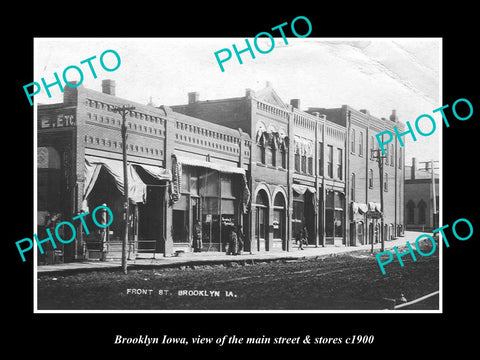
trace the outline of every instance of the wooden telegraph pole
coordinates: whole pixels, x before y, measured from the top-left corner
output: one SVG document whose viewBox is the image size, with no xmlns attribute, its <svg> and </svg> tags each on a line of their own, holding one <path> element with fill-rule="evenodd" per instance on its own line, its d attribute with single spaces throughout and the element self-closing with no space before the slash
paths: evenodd
<svg viewBox="0 0 480 360">
<path fill-rule="evenodd" d="M 129 227 L 129 201 L 128 180 L 127 157 L 127 146 L 126 142 L 127 138 L 126 115 L 136 107 L 123 105 L 112 108 L 113 112 L 121 113 L 122 119 L 121 133 L 122 139 L 123 165 L 124 181 L 125 221 L 124 236 L 122 242 L 122 269 L 124 274 L 127 275 L 127 250 Z"/>
<path fill-rule="evenodd" d="M 378 166 L 379 166 L 380 184 L 380 191 L 381 215 L 381 228 L 380 232 L 381 240 L 381 250 L 383 253 L 384 249 L 384 198 L 383 193 L 384 189 L 383 168 L 384 168 L 383 159 L 387 157 L 386 156 L 380 154 L 381 150 L 381 149 L 373 149 L 370 151 L 378 153 L 372 158 L 377 158 Z M 372 243 L 372 248 L 373 246 L 373 241 Z"/>
</svg>

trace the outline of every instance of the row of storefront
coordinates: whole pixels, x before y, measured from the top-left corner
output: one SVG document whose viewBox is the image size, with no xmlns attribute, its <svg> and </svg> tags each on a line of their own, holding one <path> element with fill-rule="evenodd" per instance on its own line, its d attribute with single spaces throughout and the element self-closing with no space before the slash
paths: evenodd
<svg viewBox="0 0 480 360">
<path fill-rule="evenodd" d="M 128 254 L 131 259 L 142 253 L 170 255 L 183 251 L 192 251 L 197 237 L 201 234 L 200 251 L 226 251 L 230 231 L 240 232 L 244 241 L 243 249 L 247 252 L 294 250 L 297 239 L 303 234 L 310 246 L 348 246 L 363 243 L 362 237 L 354 235 L 355 241 L 349 241 L 352 230 L 347 226 L 352 219 L 350 212 L 370 214 L 375 211 L 350 202 L 346 195 L 347 182 L 345 154 L 346 128 L 328 121 L 325 116 L 306 113 L 283 103 L 269 86 L 256 94 L 248 89 L 245 97 L 216 102 L 210 100 L 208 111 L 192 114 L 199 103 L 198 98 L 187 106 L 159 107 L 134 103 L 116 97 L 114 83 L 107 80 L 102 93 L 82 87 L 65 89 L 64 103 L 38 106 L 38 183 L 38 234 L 64 220 L 103 204 L 111 209 L 114 219 L 108 230 L 86 233 L 79 227 L 75 241 L 40 254 L 40 262 L 72 261 L 86 259 L 111 259 L 119 257 L 128 219 Z M 127 116 L 127 139 L 129 218 L 125 218 L 124 180 L 120 128 L 123 120 L 113 107 L 126 104 L 136 107 Z M 340 153 L 340 160 L 334 161 L 333 153 Z M 221 123 L 221 118 L 236 122 L 229 127 L 228 120 Z M 356 231 L 366 233 L 370 230 L 363 231 L 357 226 Z M 223 109 L 220 116 L 216 105 Z"/>
</svg>

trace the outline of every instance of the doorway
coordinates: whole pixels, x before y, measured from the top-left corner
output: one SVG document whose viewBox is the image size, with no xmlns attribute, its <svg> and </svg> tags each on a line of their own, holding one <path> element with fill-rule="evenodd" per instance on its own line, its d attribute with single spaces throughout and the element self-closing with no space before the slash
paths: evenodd
<svg viewBox="0 0 480 360">
<path fill-rule="evenodd" d="M 257 251 L 269 251 L 268 240 L 268 212 L 269 214 L 268 198 L 264 190 L 260 190 L 257 195 L 256 200 L 255 225 L 255 235 Z"/>
</svg>

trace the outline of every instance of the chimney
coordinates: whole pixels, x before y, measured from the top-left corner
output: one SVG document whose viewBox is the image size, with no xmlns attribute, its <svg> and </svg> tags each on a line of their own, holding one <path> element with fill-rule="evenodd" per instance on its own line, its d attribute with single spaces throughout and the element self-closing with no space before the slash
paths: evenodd
<svg viewBox="0 0 480 360">
<path fill-rule="evenodd" d="M 272 87 L 272 83 L 270 81 L 266 81 L 266 87 L 271 88 Z"/>
<path fill-rule="evenodd" d="M 106 79 L 107 80 L 102 80 L 102 92 L 110 95 L 115 96 L 115 82 L 114 80 Z"/>
<path fill-rule="evenodd" d="M 245 95 L 247 97 L 253 97 L 255 93 L 254 90 L 250 89 L 251 88 L 246 88 Z"/>
<path fill-rule="evenodd" d="M 300 99 L 292 99 L 291 98 L 290 103 L 294 108 L 299 109 L 300 109 Z"/>
<path fill-rule="evenodd" d="M 79 83 L 76 81 L 72 81 L 70 82 L 69 82 L 72 86 L 66 86 L 64 89 L 63 99 L 65 104 L 76 104 L 78 97 L 78 93 L 77 86 L 73 87 L 74 84 L 75 85 Z M 81 88 L 84 85 L 80 85 Z"/>
<path fill-rule="evenodd" d="M 394 109 L 393 108 L 392 113 L 390 116 L 390 120 L 394 122 L 398 122 L 398 118 L 396 114 L 396 110 Z"/>
<path fill-rule="evenodd" d="M 189 92 L 188 95 L 188 104 L 193 104 L 199 101 L 199 93 L 197 92 Z"/>
<path fill-rule="evenodd" d="M 416 159 L 414 156 L 412 159 L 411 175 L 411 179 L 414 180 L 415 180 L 415 176 L 417 169 L 417 164 Z"/>
<path fill-rule="evenodd" d="M 360 112 L 361 112 L 368 115 L 369 113 L 369 111 L 365 109 L 361 109 Z"/>
</svg>

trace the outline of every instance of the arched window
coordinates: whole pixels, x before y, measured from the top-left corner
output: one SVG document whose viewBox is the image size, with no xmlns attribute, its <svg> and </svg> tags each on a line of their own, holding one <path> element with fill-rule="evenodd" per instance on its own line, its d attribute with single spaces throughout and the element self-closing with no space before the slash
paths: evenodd
<svg viewBox="0 0 480 360">
<path fill-rule="evenodd" d="M 306 173 L 307 171 L 307 157 L 305 153 L 303 155 L 302 153 L 301 160 L 301 171 L 302 173 Z"/>
<path fill-rule="evenodd" d="M 285 235 L 285 200 L 283 194 L 279 192 L 276 195 L 274 200 L 273 223 L 273 239 L 284 239 Z"/>
<path fill-rule="evenodd" d="M 295 150 L 294 161 L 294 167 L 296 172 L 300 172 L 300 154 L 298 148 Z"/>
<path fill-rule="evenodd" d="M 264 190 L 260 190 L 256 196 L 255 205 L 256 209 L 255 220 L 255 238 L 257 243 L 252 245 L 257 248 L 257 251 L 264 250 L 269 250 L 268 247 L 267 242 L 265 241 L 268 235 L 268 221 L 269 207 L 267 194 Z"/>
</svg>

